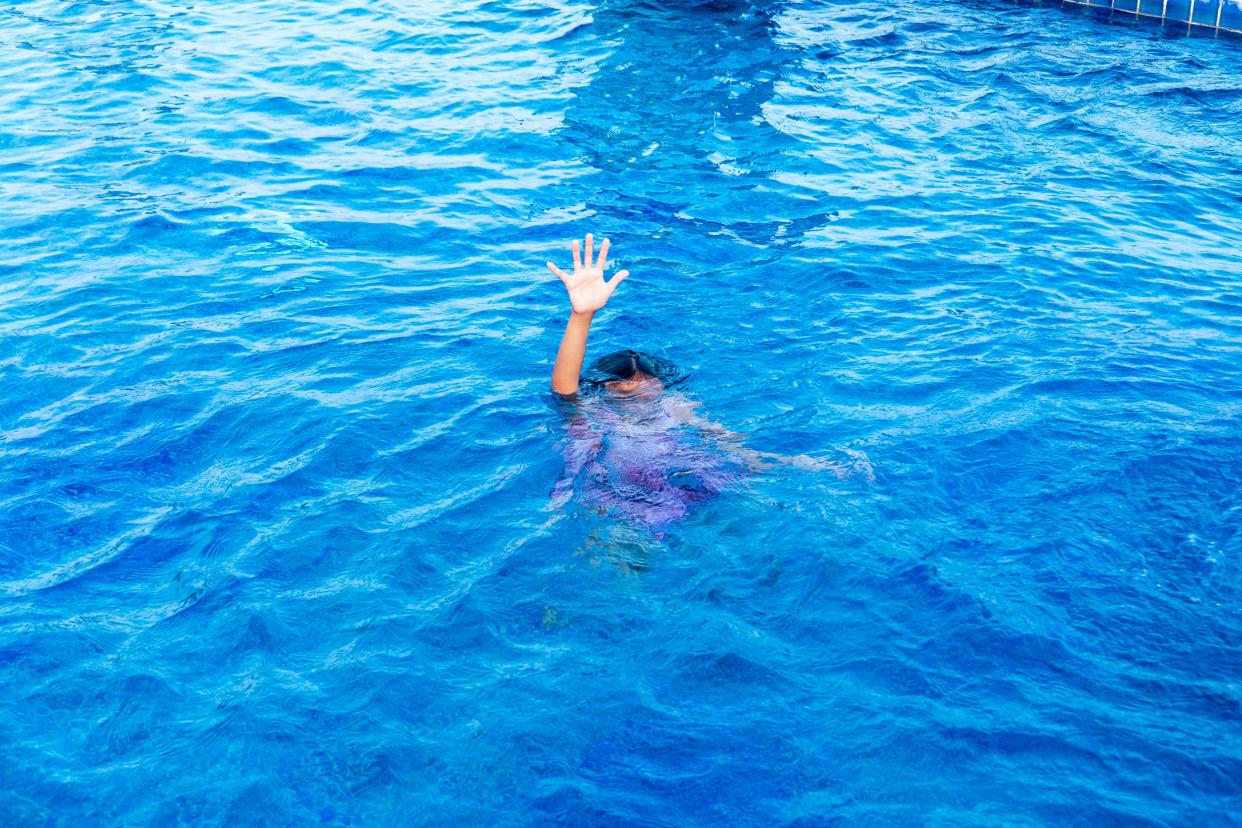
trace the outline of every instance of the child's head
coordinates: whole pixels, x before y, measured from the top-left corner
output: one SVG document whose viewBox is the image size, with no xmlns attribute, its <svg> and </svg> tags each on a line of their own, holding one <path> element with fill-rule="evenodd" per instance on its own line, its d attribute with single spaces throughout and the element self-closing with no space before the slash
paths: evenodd
<svg viewBox="0 0 1242 828">
<path fill-rule="evenodd" d="M 677 369 L 672 363 L 635 351 L 627 349 L 602 356 L 592 364 L 587 380 L 590 386 L 602 389 L 611 395 L 627 397 L 634 396 L 656 396 L 667 386 L 677 379 Z"/>
</svg>

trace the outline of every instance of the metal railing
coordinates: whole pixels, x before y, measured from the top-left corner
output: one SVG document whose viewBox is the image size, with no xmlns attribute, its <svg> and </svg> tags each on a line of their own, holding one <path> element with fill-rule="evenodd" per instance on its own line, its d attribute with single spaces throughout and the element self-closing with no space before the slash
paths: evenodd
<svg viewBox="0 0 1242 828">
<path fill-rule="evenodd" d="M 1063 0 L 1069 3 L 1171 22 L 1184 23 L 1190 26 L 1233 32 L 1242 34 L 1242 0 Z"/>
</svg>

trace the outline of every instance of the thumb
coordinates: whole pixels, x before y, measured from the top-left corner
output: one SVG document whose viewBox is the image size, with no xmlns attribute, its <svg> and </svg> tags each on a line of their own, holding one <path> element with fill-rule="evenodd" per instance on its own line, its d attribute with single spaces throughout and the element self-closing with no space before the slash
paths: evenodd
<svg viewBox="0 0 1242 828">
<path fill-rule="evenodd" d="M 549 261 L 546 264 L 549 270 L 554 274 L 559 277 L 564 284 L 569 288 L 570 282 L 569 277 L 558 267 Z"/>
<path fill-rule="evenodd" d="M 629 270 L 623 270 L 616 273 L 611 280 L 606 283 L 609 290 L 609 295 L 611 295 L 619 284 L 627 278 L 629 274 Z"/>
</svg>

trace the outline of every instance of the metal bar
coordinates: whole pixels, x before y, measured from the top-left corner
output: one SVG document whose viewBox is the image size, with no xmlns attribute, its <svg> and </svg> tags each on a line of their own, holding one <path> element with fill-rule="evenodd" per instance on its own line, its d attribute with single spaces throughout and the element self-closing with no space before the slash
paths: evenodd
<svg viewBox="0 0 1242 828">
<path fill-rule="evenodd" d="M 1212 30 L 1216 32 L 1224 31 L 1233 34 L 1242 34 L 1242 29 L 1222 26 L 1224 6 L 1225 2 L 1239 2 L 1239 0 L 1217 0 L 1217 12 L 1213 22 L 1198 22 L 1193 16 L 1199 0 L 1190 0 L 1186 18 L 1169 18 L 1168 13 L 1169 0 L 1162 0 L 1160 12 L 1147 12 L 1142 9 L 1142 0 L 1135 0 L 1135 9 L 1120 9 L 1116 7 L 1117 0 L 1110 0 L 1108 8 L 1111 13 L 1118 11 L 1135 16 L 1161 20 L 1162 24 L 1170 19 L 1186 23 L 1188 32 L 1195 27 Z M 1102 4 L 1098 5 L 1092 0 L 1061 0 L 1062 3 L 1067 3 L 1099 9 L 1105 8 Z M 1042 0 L 1033 0 L 1039 4 Z"/>
</svg>

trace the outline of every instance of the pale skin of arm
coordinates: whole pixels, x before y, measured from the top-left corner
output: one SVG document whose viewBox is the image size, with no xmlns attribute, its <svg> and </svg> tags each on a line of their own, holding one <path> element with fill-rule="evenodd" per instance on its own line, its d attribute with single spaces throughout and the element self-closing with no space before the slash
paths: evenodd
<svg viewBox="0 0 1242 828">
<path fill-rule="evenodd" d="M 598 259 L 593 258 L 593 235 L 586 234 L 584 251 L 575 239 L 571 245 L 574 261 L 572 275 L 567 274 L 551 262 L 546 263 L 549 270 L 560 278 L 567 290 L 572 310 L 557 355 L 552 374 L 552 389 L 560 395 L 573 395 L 578 391 L 586 344 L 594 314 L 605 306 L 618 285 L 630 274 L 628 270 L 618 271 L 609 282 L 603 279 L 610 242 L 606 237 L 600 246 Z"/>
<path fill-rule="evenodd" d="M 700 403 L 684 401 L 676 403 L 672 410 L 680 421 L 696 429 L 705 436 L 714 440 L 718 445 L 741 459 L 754 471 L 767 471 L 780 466 L 790 466 L 806 471 L 824 471 L 833 473 L 839 478 L 844 478 L 856 473 L 863 474 L 870 483 L 875 481 L 872 467 L 864 454 L 848 449 L 842 450 L 853 459 L 847 462 L 840 462 L 813 457 L 803 454 L 792 456 L 754 450 L 743 445 L 744 437 L 720 424 L 702 417 L 696 411 Z"/>
</svg>

